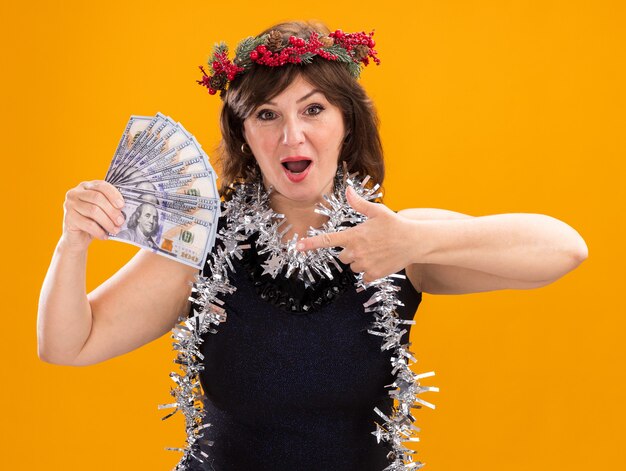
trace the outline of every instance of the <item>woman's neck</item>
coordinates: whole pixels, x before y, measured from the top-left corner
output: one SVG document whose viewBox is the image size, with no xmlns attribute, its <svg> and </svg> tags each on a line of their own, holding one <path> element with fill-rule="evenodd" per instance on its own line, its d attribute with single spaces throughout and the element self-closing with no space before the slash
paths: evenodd
<svg viewBox="0 0 626 471">
<path fill-rule="evenodd" d="M 287 200 L 279 195 L 272 195 L 270 205 L 274 211 L 285 215 L 286 224 L 292 226 L 290 230 L 283 236 L 283 243 L 293 238 L 294 234 L 298 234 L 298 238 L 306 237 L 310 227 L 319 228 L 329 219 L 325 216 L 315 212 L 316 202 L 298 202 Z"/>
</svg>

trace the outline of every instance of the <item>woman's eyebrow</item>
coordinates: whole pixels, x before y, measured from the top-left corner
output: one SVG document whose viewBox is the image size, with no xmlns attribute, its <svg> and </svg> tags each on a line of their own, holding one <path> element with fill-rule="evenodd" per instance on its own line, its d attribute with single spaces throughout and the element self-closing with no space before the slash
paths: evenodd
<svg viewBox="0 0 626 471">
<path fill-rule="evenodd" d="M 313 95 L 317 93 L 321 93 L 321 90 L 317 89 L 312 90 L 312 91 L 305 95 L 301 98 L 297 100 L 297 103 L 304 101 Z"/>
<path fill-rule="evenodd" d="M 319 89 L 314 89 L 296 101 L 296 103 L 300 103 L 304 101 L 313 95 L 317 93 L 321 93 L 323 92 Z M 277 105 L 276 103 L 271 101 L 268 101 L 264 103 L 267 104 L 275 106 Z"/>
</svg>

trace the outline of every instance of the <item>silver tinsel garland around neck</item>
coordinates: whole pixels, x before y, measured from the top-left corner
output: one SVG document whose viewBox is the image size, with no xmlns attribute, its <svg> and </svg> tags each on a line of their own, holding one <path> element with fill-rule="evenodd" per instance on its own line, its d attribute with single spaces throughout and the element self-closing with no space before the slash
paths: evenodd
<svg viewBox="0 0 626 471">
<path fill-rule="evenodd" d="M 181 372 L 169 373 L 175 385 L 170 392 L 176 402 L 159 405 L 159 409 L 174 408 L 173 412 L 162 419 L 167 419 L 180 410 L 184 414 L 187 438 L 185 448 L 165 448 L 184 453 L 173 471 L 189 470 L 193 459 L 203 463 L 209 456 L 201 445 L 212 446 L 212 442 L 203 438 L 204 429 L 211 425 L 204 422 L 204 396 L 200 382 L 203 356 L 200 350 L 203 335 L 208 332 L 215 334 L 219 325 L 227 319 L 223 298 L 237 289 L 229 283 L 228 271 L 234 272 L 232 258 L 242 259 L 243 250 L 251 248 L 246 242 L 251 235 L 258 232 L 259 236 L 256 244 L 260 253 L 270 254 L 263 265 L 263 271 L 274 278 L 279 274 L 296 277 L 308 285 L 323 277 L 332 278 L 331 265 L 342 271 L 337 259 L 339 252 L 335 247 L 306 252 L 296 251 L 297 235 L 287 242 L 282 242 L 283 237 L 291 227 L 285 225 L 284 215 L 276 213 L 269 206 L 271 189 L 267 192 L 258 177 L 255 183 L 238 183 L 229 200 L 224 203 L 226 223 L 218 234 L 219 243 L 214 248 L 207 260 L 209 277 L 198 275 L 192 289 L 193 315 L 188 318 L 179 318 L 179 324 L 173 328 L 174 348 L 178 353 L 174 362 L 179 365 Z M 402 305 L 396 295 L 400 288 L 391 281 L 403 275 L 394 274 L 368 283 L 364 283 L 362 274 L 357 274 L 355 286 L 358 292 L 370 288 L 375 288 L 369 300 L 364 304 L 365 312 L 372 313 L 373 319 L 369 333 L 381 337 L 381 351 L 391 350 L 391 366 L 395 381 L 389 385 L 389 395 L 395 402 L 389 417 L 375 407 L 382 423 L 377 422 L 373 433 L 379 442 L 389 443 L 391 450 L 387 456 L 390 462 L 384 471 L 403 471 L 420 469 L 424 464 L 413 459 L 416 451 L 406 447 L 403 443 L 420 441 L 414 434 L 419 431 L 411 410 L 418 409 L 423 405 L 434 409 L 434 405 L 416 397 L 425 391 L 438 391 L 437 387 L 420 386 L 420 379 L 434 375 L 434 372 L 415 374 L 410 367 L 416 360 L 409 348 L 411 343 L 401 344 L 401 338 L 407 331 L 402 325 L 415 323 L 400 319 L 396 312 L 396 306 Z M 334 194 L 324 196 L 326 204 L 317 206 L 315 211 L 329 218 L 321 229 L 309 229 L 309 235 L 340 231 L 365 221 L 366 217 L 352 209 L 346 200 L 345 191 L 348 185 L 353 187 L 360 196 L 369 201 L 379 198 L 378 185 L 366 188 L 369 177 L 360 179 L 339 170 L 335 182 Z"/>
</svg>

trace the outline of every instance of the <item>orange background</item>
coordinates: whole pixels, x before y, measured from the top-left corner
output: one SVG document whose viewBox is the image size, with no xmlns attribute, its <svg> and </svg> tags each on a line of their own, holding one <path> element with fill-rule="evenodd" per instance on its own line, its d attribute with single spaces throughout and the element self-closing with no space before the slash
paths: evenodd
<svg viewBox="0 0 626 471">
<path fill-rule="evenodd" d="M 382 66 L 364 71 L 363 83 L 377 104 L 388 163 L 386 203 L 392 208 L 421 207 L 445 208 L 477 216 L 508 212 L 544 213 L 562 220 L 578 230 L 589 246 L 589 260 L 557 282 L 538 290 L 511 290 L 460 296 L 424 296 L 412 334 L 420 372 L 435 370 L 438 375 L 423 382 L 442 389 L 423 398 L 437 404 L 436 412 L 425 408 L 416 415 L 422 429 L 418 455 L 430 470 L 520 470 L 619 469 L 624 463 L 624 262 L 624 62 L 624 3 L 618 0 L 466 1 L 359 2 L 270 2 L 138 1 L 128 2 L 12 2 L 3 6 L 0 32 L 2 49 L 3 216 L 3 359 L 1 469 L 108 470 L 171 469 L 180 455 L 163 447 L 184 445 L 182 415 L 161 423 L 157 404 L 168 402 L 173 355 L 168 335 L 132 353 L 83 369 L 41 363 L 36 353 L 36 319 L 39 290 L 62 226 L 64 192 L 84 180 L 103 178 L 123 128 L 131 114 L 152 115 L 159 111 L 180 121 L 210 151 L 218 142 L 218 101 L 194 83 L 215 41 L 224 40 L 231 44 L 280 20 L 315 17 L 346 31 L 375 29 Z M 95 241 L 89 252 L 88 290 L 96 286 L 127 261 L 137 249 L 125 244 Z"/>
</svg>

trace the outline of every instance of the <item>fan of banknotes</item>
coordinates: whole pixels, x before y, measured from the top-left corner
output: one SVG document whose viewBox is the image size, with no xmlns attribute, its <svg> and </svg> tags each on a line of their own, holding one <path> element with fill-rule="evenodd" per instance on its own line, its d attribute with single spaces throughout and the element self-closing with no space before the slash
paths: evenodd
<svg viewBox="0 0 626 471">
<path fill-rule="evenodd" d="M 199 143 L 181 124 L 158 112 L 154 117 L 133 115 L 128 122 L 106 175 L 105 180 L 115 186 L 125 199 L 124 213 L 125 221 L 120 232 L 115 235 L 109 233 L 109 238 L 135 245 L 200 269 L 213 245 L 220 211 L 220 202 L 216 184 L 216 175 Z"/>
</svg>

